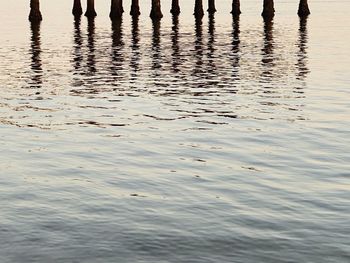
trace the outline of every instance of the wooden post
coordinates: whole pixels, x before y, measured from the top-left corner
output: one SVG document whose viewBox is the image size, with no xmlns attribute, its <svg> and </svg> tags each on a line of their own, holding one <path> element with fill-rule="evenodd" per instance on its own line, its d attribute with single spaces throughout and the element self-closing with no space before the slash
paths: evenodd
<svg viewBox="0 0 350 263">
<path fill-rule="evenodd" d="M 202 0 L 195 0 L 194 16 L 197 18 L 202 18 L 204 15 L 203 7 L 203 3 Z"/>
<path fill-rule="evenodd" d="M 209 14 L 212 14 L 216 12 L 217 11 L 215 7 L 215 0 L 208 0 L 208 10 L 207 10 Z"/>
<path fill-rule="evenodd" d="M 32 22 L 37 22 L 42 20 L 42 16 L 40 10 L 40 1 L 38 0 L 31 0 L 30 3 L 30 9 L 29 20 Z"/>
<path fill-rule="evenodd" d="M 307 0 L 300 0 L 298 11 L 299 18 L 300 17 L 306 17 L 310 14 L 310 10 L 309 9 Z"/>
<path fill-rule="evenodd" d="M 179 0 L 172 0 L 172 7 L 170 11 L 173 16 L 177 16 L 181 13 L 180 12 Z"/>
<path fill-rule="evenodd" d="M 150 16 L 153 20 L 160 20 L 163 16 L 163 15 L 161 11 L 161 5 L 160 0 L 152 0 L 152 7 L 151 11 Z"/>
<path fill-rule="evenodd" d="M 120 19 L 122 15 L 123 11 L 122 0 L 111 0 L 111 6 L 110 15 L 109 15 L 112 20 L 116 19 Z"/>
<path fill-rule="evenodd" d="M 140 14 L 139 0 L 132 0 L 130 15 L 134 17 L 136 17 L 140 15 L 141 13 Z"/>
<path fill-rule="evenodd" d="M 265 19 L 270 19 L 274 17 L 275 10 L 274 9 L 274 1 L 272 0 L 264 0 L 263 6 L 263 10 L 262 15 L 264 18 Z"/>
<path fill-rule="evenodd" d="M 92 18 L 97 16 L 94 5 L 94 0 L 87 0 L 87 9 L 85 13 L 85 16 L 89 18 Z"/>
<path fill-rule="evenodd" d="M 80 17 L 83 13 L 81 4 L 81 0 L 74 0 L 73 6 L 72 13 L 74 16 L 75 17 Z"/>
<path fill-rule="evenodd" d="M 240 5 L 240 0 L 233 0 L 232 3 L 232 10 L 231 12 L 232 16 L 236 17 L 240 15 L 241 14 Z"/>
</svg>

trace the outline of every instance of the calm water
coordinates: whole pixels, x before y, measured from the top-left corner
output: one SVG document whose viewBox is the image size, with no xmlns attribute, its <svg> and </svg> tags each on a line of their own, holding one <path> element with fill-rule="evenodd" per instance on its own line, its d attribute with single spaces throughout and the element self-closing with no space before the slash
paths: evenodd
<svg viewBox="0 0 350 263">
<path fill-rule="evenodd" d="M 98 16 L 95 21 L 74 21 L 70 14 L 71 1 L 41 1 L 44 20 L 40 25 L 30 25 L 27 19 L 28 1 L 1 2 L 0 45 L 0 150 L 0 254 L 1 262 L 170 262 L 350 262 L 350 105 L 349 101 L 350 67 L 350 30 L 350 1 L 310 1 L 312 14 L 307 21 L 300 21 L 296 15 L 297 1 L 276 1 L 277 14 L 273 22 L 264 24 L 260 16 L 261 1 L 242 1 L 242 15 L 240 20 L 233 20 L 229 13 L 231 0 L 217 1 L 218 12 L 215 17 L 196 22 L 192 15 L 192 1 L 183 2 L 181 16 L 176 21 L 169 16 L 170 0 L 163 0 L 164 19 L 159 23 L 152 23 L 148 17 L 150 1 L 142 1 L 142 15 L 138 21 L 132 21 L 126 12 L 122 22 L 111 23 L 108 17 L 109 1 L 97 1 Z M 129 11 L 129 2 L 125 2 L 125 10 Z"/>
</svg>

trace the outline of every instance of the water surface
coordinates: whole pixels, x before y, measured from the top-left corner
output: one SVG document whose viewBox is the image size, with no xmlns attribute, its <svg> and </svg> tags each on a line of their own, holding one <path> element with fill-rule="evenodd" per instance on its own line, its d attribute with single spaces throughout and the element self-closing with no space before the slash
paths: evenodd
<svg viewBox="0 0 350 263">
<path fill-rule="evenodd" d="M 312 15 L 305 21 L 296 16 L 297 1 L 276 2 L 276 19 L 267 23 L 260 18 L 261 1 L 242 1 L 242 17 L 238 20 L 229 16 L 230 0 L 217 1 L 216 17 L 204 17 L 202 21 L 194 21 L 191 1 L 182 4 L 182 15 L 176 20 L 169 15 L 170 1 L 163 0 L 163 21 L 154 23 L 148 18 L 149 3 L 143 1 L 140 20 L 132 20 L 126 12 L 122 21 L 111 22 L 108 17 L 109 1 L 97 1 L 98 17 L 94 20 L 73 21 L 70 13 L 71 1 L 42 1 L 43 23 L 31 25 L 27 20 L 28 7 L 25 1 L 10 1 L 0 9 L 0 79 L 0 150 L 0 250 L 1 262 L 288 262 L 350 262 L 350 180 L 350 137 L 349 74 L 350 66 L 349 31 L 350 19 L 346 12 L 350 7 L 347 1 L 311 1 Z"/>
</svg>

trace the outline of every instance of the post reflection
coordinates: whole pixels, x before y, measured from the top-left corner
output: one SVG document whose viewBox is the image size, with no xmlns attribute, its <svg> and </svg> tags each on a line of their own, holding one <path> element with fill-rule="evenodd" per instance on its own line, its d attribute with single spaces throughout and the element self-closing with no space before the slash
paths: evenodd
<svg viewBox="0 0 350 263">
<path fill-rule="evenodd" d="M 83 58 L 82 50 L 82 46 L 83 42 L 81 32 L 81 19 L 80 17 L 76 17 L 74 21 L 74 40 L 73 59 L 73 66 L 75 71 L 74 74 L 78 74 L 78 73 L 81 69 Z"/>
<path fill-rule="evenodd" d="M 153 27 L 152 42 L 152 68 L 153 70 L 162 68 L 161 67 L 161 48 L 160 43 L 161 45 L 160 36 L 160 32 L 161 24 L 160 20 L 157 20 L 153 19 L 152 22 Z M 156 75 L 159 75 L 157 72 Z"/>
<path fill-rule="evenodd" d="M 212 79 L 218 76 L 217 75 L 215 60 L 215 19 L 214 14 L 209 14 L 208 27 L 208 51 L 207 55 L 208 61 L 208 66 L 207 70 L 208 74 L 207 74 L 206 78 L 211 80 Z"/>
<path fill-rule="evenodd" d="M 113 81 L 120 80 L 121 76 L 121 70 L 123 70 L 123 63 L 124 59 L 123 55 L 122 48 L 124 44 L 123 41 L 123 37 L 122 18 L 118 18 L 120 19 L 116 19 L 112 20 L 112 47 L 111 60 L 112 58 L 110 69 Z"/>
<path fill-rule="evenodd" d="M 233 70 L 232 73 L 232 79 L 237 80 L 239 80 L 239 76 L 240 56 L 240 23 L 239 16 L 235 16 L 233 17 L 232 28 L 232 51 L 231 58 Z"/>
<path fill-rule="evenodd" d="M 274 49 L 273 28 L 273 19 L 264 19 L 264 38 L 262 52 L 262 64 L 263 68 L 262 77 L 268 79 L 265 79 L 265 82 L 270 82 L 270 78 L 273 76 L 274 56 Z"/>
<path fill-rule="evenodd" d="M 175 74 L 176 73 L 180 71 L 178 67 L 179 67 L 180 63 L 180 49 L 178 40 L 179 38 L 179 17 L 175 15 L 172 18 L 172 32 L 171 36 L 172 46 L 172 70 Z"/>
<path fill-rule="evenodd" d="M 202 22 L 202 18 L 195 17 L 195 36 L 194 51 L 195 60 L 194 75 L 197 76 L 201 74 L 203 70 L 202 71 L 203 61 L 203 39 Z"/>
<path fill-rule="evenodd" d="M 139 28 L 139 17 L 137 16 L 133 16 L 132 19 L 132 31 L 131 54 L 130 64 L 131 70 L 131 79 L 134 80 L 137 78 L 137 74 L 136 74 L 139 70 L 140 65 L 139 65 L 141 57 L 140 48 L 140 38 L 139 33 L 140 35 Z"/>
<path fill-rule="evenodd" d="M 31 72 L 32 70 L 30 86 L 32 88 L 41 88 L 42 84 L 42 78 L 43 74 L 41 56 L 41 40 L 40 29 L 41 23 L 39 22 L 31 22 L 31 46 L 30 50 L 31 58 Z"/>
<path fill-rule="evenodd" d="M 297 46 L 298 46 L 298 50 L 297 59 L 298 57 L 297 64 L 297 79 L 304 80 L 309 72 L 309 70 L 307 64 L 307 57 L 308 59 L 307 52 L 308 37 L 307 26 L 307 17 L 302 17 L 304 18 L 300 18 L 299 25 L 299 40 Z"/>
<path fill-rule="evenodd" d="M 94 75 L 96 72 L 96 64 L 95 45 L 95 19 L 93 18 L 88 18 L 87 35 L 87 46 L 88 50 L 87 61 L 87 71 L 88 75 Z"/>
</svg>

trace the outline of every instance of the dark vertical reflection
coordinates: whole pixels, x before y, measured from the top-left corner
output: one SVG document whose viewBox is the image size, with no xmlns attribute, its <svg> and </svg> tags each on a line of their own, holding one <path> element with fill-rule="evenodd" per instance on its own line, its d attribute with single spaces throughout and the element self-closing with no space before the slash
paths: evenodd
<svg viewBox="0 0 350 263">
<path fill-rule="evenodd" d="M 41 88 L 42 84 L 42 78 L 43 74 L 41 56 L 41 49 L 40 28 L 41 24 L 39 20 L 39 22 L 31 22 L 31 46 L 30 50 L 31 58 L 31 69 L 32 71 L 30 87 L 33 88 Z"/>
<path fill-rule="evenodd" d="M 88 18 L 88 26 L 87 30 L 88 32 L 87 45 L 88 49 L 87 62 L 87 70 L 89 75 L 94 75 L 96 72 L 96 64 L 95 45 L 95 18 Z"/>
<path fill-rule="evenodd" d="M 74 22 L 74 41 L 73 60 L 74 74 L 78 74 L 78 73 L 81 69 L 83 59 L 82 50 L 82 46 L 83 42 L 81 32 L 81 18 L 79 17 L 75 17 Z"/>
<path fill-rule="evenodd" d="M 172 46 L 172 71 L 175 72 L 175 73 L 180 71 L 178 67 L 179 67 L 180 63 L 180 51 L 178 39 L 179 39 L 179 18 L 177 15 L 173 15 L 172 20 L 172 32 L 171 36 Z"/>
<path fill-rule="evenodd" d="M 307 17 L 303 17 L 305 18 L 300 18 L 299 27 L 299 38 L 297 46 L 299 47 L 297 58 L 298 56 L 297 67 L 298 72 L 297 79 L 304 80 L 309 72 L 309 70 L 307 64 L 307 46 L 308 42 L 307 21 Z"/>
<path fill-rule="evenodd" d="M 122 48 L 124 44 L 123 41 L 122 20 L 122 18 L 118 18 L 120 19 L 116 19 L 112 20 L 112 55 L 111 53 L 112 62 L 110 68 L 113 81 L 120 80 L 121 76 L 121 72 L 123 69 L 123 63 L 124 59 L 122 51 Z"/>
<path fill-rule="evenodd" d="M 208 64 L 207 70 L 208 74 L 206 76 L 207 79 L 210 80 L 217 78 L 217 72 L 215 62 L 215 19 L 214 14 L 209 14 L 208 27 L 208 54 L 207 52 Z"/>
<path fill-rule="evenodd" d="M 232 75 L 232 79 L 237 80 L 239 80 L 239 76 L 240 56 L 240 23 L 239 16 L 235 17 L 233 17 L 233 21 L 232 26 L 233 30 L 232 31 L 232 50 L 231 59 L 233 68 Z"/>
<path fill-rule="evenodd" d="M 195 47 L 194 51 L 195 60 L 194 75 L 196 76 L 201 75 L 202 71 L 203 73 L 203 67 L 202 69 L 203 63 L 203 39 L 202 22 L 202 18 L 197 18 L 196 16 L 195 21 Z"/>
<path fill-rule="evenodd" d="M 152 70 L 161 68 L 161 60 L 160 41 L 160 30 L 161 24 L 160 20 L 154 20 L 153 18 L 152 22 L 153 26 L 152 43 Z"/>
<path fill-rule="evenodd" d="M 139 70 L 139 65 L 141 57 L 140 50 L 140 46 L 139 41 L 140 43 L 139 28 L 139 17 L 137 16 L 133 16 L 132 19 L 132 31 L 131 54 L 130 64 L 131 70 L 131 79 L 136 81 L 137 77 L 137 73 Z"/>
<path fill-rule="evenodd" d="M 262 63 L 263 69 L 262 76 L 265 83 L 266 81 L 268 84 L 273 76 L 274 56 L 273 52 L 274 52 L 273 28 L 273 19 L 264 19 L 264 38 L 262 52 Z"/>
</svg>

